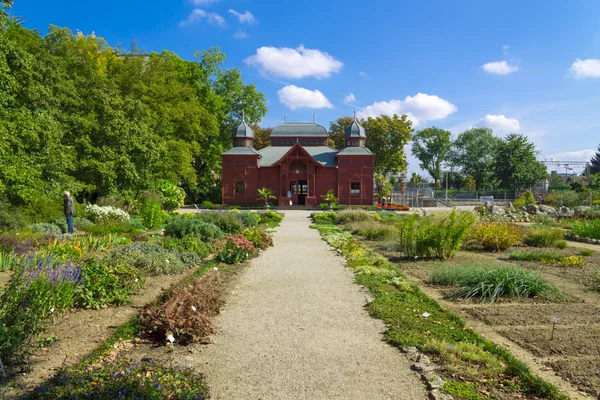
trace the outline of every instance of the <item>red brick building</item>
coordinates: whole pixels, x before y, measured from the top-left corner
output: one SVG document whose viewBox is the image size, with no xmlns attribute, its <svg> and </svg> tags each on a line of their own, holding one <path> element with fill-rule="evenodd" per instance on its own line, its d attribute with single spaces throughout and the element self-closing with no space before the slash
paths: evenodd
<svg viewBox="0 0 600 400">
<path fill-rule="evenodd" d="M 277 198 L 275 202 L 279 205 L 299 205 L 314 206 L 325 201 L 321 198 L 329 189 L 333 189 L 341 205 L 373 205 L 374 154 L 365 146 L 366 138 L 365 130 L 354 117 L 353 123 L 345 129 L 345 146 L 341 151 L 328 146 L 328 133 L 325 127 L 312 123 L 286 123 L 273 129 L 271 136 L 272 145 L 259 151 L 253 148 L 254 134 L 249 125 L 243 120 L 233 132 L 233 147 L 222 155 L 222 204 L 233 205 L 253 205 L 258 203 L 258 189 L 265 187 L 271 189 Z"/>
</svg>

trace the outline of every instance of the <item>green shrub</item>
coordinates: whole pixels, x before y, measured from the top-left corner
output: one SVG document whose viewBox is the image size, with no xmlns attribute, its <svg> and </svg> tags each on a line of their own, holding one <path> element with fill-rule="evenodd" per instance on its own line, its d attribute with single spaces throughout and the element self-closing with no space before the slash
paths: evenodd
<svg viewBox="0 0 600 400">
<path fill-rule="evenodd" d="M 563 296 L 557 288 L 543 280 L 539 274 L 512 267 L 494 267 L 490 268 L 477 264 L 467 264 L 437 269 L 431 274 L 429 282 L 437 285 L 458 286 L 457 290 L 452 294 L 450 298 L 461 298 L 468 300 L 477 298 L 482 301 L 496 302 L 499 297 L 523 298 L 541 296 L 554 300 L 562 300 Z"/>
<path fill-rule="evenodd" d="M 538 226 L 540 227 L 533 227 L 527 230 L 523 239 L 523 243 L 531 247 L 555 247 L 556 244 L 563 239 L 563 233 L 559 230 Z"/>
<path fill-rule="evenodd" d="M 209 398 L 209 391 L 203 375 L 195 373 L 192 369 L 173 367 L 168 367 L 159 363 L 151 362 L 140 363 L 135 361 L 121 359 L 117 361 L 100 363 L 92 368 L 79 368 L 62 370 L 43 385 L 26 395 L 26 399 L 39 400 L 92 398 L 101 399 L 141 399 L 150 400 L 173 399 L 194 399 L 203 400 Z"/>
<path fill-rule="evenodd" d="M 519 251 L 514 251 L 509 254 L 509 259 L 519 261 L 536 261 L 550 263 L 557 263 L 561 261 L 565 256 L 560 253 L 549 252 Z"/>
<path fill-rule="evenodd" d="M 554 243 L 554 247 L 560 249 L 566 249 L 568 246 L 567 242 L 564 240 L 559 240 Z"/>
<path fill-rule="evenodd" d="M 50 235 L 57 236 L 62 234 L 60 227 L 54 224 L 48 223 L 37 223 L 31 225 L 27 227 L 28 230 L 35 233 L 42 233 L 46 235 Z"/>
<path fill-rule="evenodd" d="M 243 225 L 242 218 L 239 213 L 231 212 L 206 212 L 204 213 L 195 214 L 195 218 L 205 222 L 214 224 L 225 234 L 229 234 L 240 233 L 243 229 Z"/>
<path fill-rule="evenodd" d="M 103 196 L 99 198 L 96 202 L 97 205 L 101 207 L 108 207 L 108 206 L 116 208 L 125 210 L 128 206 L 127 202 L 123 196 L 119 195 L 106 195 L 108 196 Z"/>
<path fill-rule="evenodd" d="M 88 217 L 91 220 L 95 223 L 119 223 L 124 222 L 130 219 L 129 214 L 125 211 L 121 209 L 110 206 L 100 206 L 91 204 L 87 204 L 85 210 Z"/>
<path fill-rule="evenodd" d="M 321 213 L 313 213 L 312 215 L 313 221 L 317 224 L 335 224 L 337 216 L 337 212 L 325 212 Z"/>
<path fill-rule="evenodd" d="M 273 241 L 271 237 L 261 229 L 256 228 L 254 229 L 246 229 L 243 233 L 244 237 L 250 241 L 256 249 L 265 250 L 269 247 L 273 247 Z"/>
<path fill-rule="evenodd" d="M 171 250 L 175 249 L 181 252 L 188 252 L 196 254 L 203 259 L 207 257 L 210 252 L 208 246 L 204 243 L 196 236 L 189 235 L 179 239 L 175 238 L 171 238 L 163 242 L 163 246 L 167 249 Z"/>
<path fill-rule="evenodd" d="M 140 216 L 143 222 L 143 226 L 149 229 L 155 229 L 162 225 L 165 221 L 168 215 L 163 211 L 159 202 L 150 197 L 149 197 L 142 201 L 140 208 Z"/>
<path fill-rule="evenodd" d="M 80 230 L 87 231 L 87 227 L 88 228 L 95 225 L 93 222 L 88 219 L 74 216 L 73 219 L 73 224 L 76 229 Z M 66 220 L 65 223 L 66 225 Z"/>
<path fill-rule="evenodd" d="M 171 236 L 177 238 L 182 238 L 186 236 L 195 236 L 204 242 L 211 242 L 216 239 L 224 236 L 223 231 L 214 224 L 194 218 L 190 218 L 181 216 L 177 216 L 169 220 L 165 228 L 165 235 Z"/>
<path fill-rule="evenodd" d="M 581 249 L 579 253 L 581 257 L 582 256 L 586 257 L 593 256 L 595 252 L 589 249 Z"/>
<path fill-rule="evenodd" d="M 422 257 L 429 258 L 433 257 L 445 259 L 453 256 L 455 252 L 459 250 L 463 239 L 475 221 L 476 217 L 471 213 L 466 212 L 462 213 L 457 213 L 454 209 L 449 215 L 436 218 L 429 216 L 424 218 L 420 218 L 415 214 L 408 218 L 398 223 L 398 233 L 393 241 L 402 254 L 406 257 Z"/>
<path fill-rule="evenodd" d="M 240 215 L 244 227 L 247 228 L 254 228 L 258 226 L 259 224 L 259 214 L 252 212 L 241 212 Z"/>
<path fill-rule="evenodd" d="M 153 191 L 161 196 L 162 201 L 162 205 L 165 210 L 170 211 L 174 210 L 178 208 L 184 204 L 185 196 L 185 191 L 173 183 L 169 181 L 165 180 L 159 180 L 153 183 Z"/>
<path fill-rule="evenodd" d="M 593 220 L 578 221 L 574 222 L 571 226 L 571 232 L 573 235 L 585 238 L 600 239 L 600 219 L 591 219 Z"/>
<path fill-rule="evenodd" d="M 393 238 L 397 232 L 395 228 L 391 226 L 380 226 L 382 227 L 377 227 L 365 229 L 358 232 L 358 234 L 364 237 L 369 240 L 378 241 L 389 240 Z"/>
<path fill-rule="evenodd" d="M 257 253 L 257 251 L 253 244 L 241 234 L 230 236 L 226 236 L 218 240 L 215 245 L 216 253 L 216 259 L 227 264 L 233 264 L 241 262 L 247 259 L 249 256 Z"/>
<path fill-rule="evenodd" d="M 490 251 L 503 251 L 522 240 L 522 231 L 518 226 L 508 222 L 497 221 L 497 222 L 480 221 L 474 225 L 466 236 L 465 241 L 465 246 L 471 248 L 479 248 Z"/>
<path fill-rule="evenodd" d="M 531 190 L 528 190 L 523 193 L 519 195 L 516 199 L 514 203 L 514 207 L 518 207 L 525 206 L 531 204 L 536 204 L 535 198 Z"/>
<path fill-rule="evenodd" d="M 82 284 L 77 287 L 74 297 L 76 306 L 82 308 L 92 308 L 96 309 L 106 307 L 110 305 L 120 305 L 130 302 L 130 295 L 143 285 L 143 278 L 138 270 L 132 266 L 121 264 L 110 264 L 101 262 L 95 259 L 92 259 L 82 265 L 81 271 L 82 277 Z"/>
<path fill-rule="evenodd" d="M 555 191 L 546 196 L 545 200 L 547 203 L 557 207 L 560 206 L 571 207 L 575 207 L 581 204 L 580 198 L 579 194 L 571 190 L 566 190 L 564 191 Z"/>
<path fill-rule="evenodd" d="M 129 265 L 136 268 L 145 274 L 153 276 L 167 274 L 176 274 L 184 272 L 201 261 L 199 257 L 191 253 L 169 250 L 157 244 L 143 243 L 133 243 L 113 250 L 107 257 L 107 261 L 112 265 Z"/>
<path fill-rule="evenodd" d="M 276 226 L 280 224 L 283 219 L 282 215 L 278 213 L 273 211 L 268 210 L 260 214 L 260 223 L 270 225 L 270 226 L 274 225 Z"/>
<path fill-rule="evenodd" d="M 58 219 L 52 220 L 48 223 L 58 226 L 61 231 L 63 234 L 68 232 L 68 225 L 66 221 L 66 218 L 63 217 Z"/>
<path fill-rule="evenodd" d="M 112 223 L 101 223 L 97 224 L 89 225 L 85 227 L 85 231 L 91 234 L 97 235 L 120 234 L 137 234 L 141 231 L 134 226 L 128 223 L 110 222 Z"/>
<path fill-rule="evenodd" d="M 364 210 L 355 210 L 349 209 L 351 210 L 345 210 L 341 211 L 337 214 L 336 221 L 337 224 L 343 224 L 370 220 L 373 218 L 369 212 Z"/>
</svg>

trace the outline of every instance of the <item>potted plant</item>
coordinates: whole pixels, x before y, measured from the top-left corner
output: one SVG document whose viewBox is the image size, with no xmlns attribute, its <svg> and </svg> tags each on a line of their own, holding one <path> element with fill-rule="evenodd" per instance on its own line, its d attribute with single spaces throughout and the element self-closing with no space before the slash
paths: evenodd
<svg viewBox="0 0 600 400">
<path fill-rule="evenodd" d="M 326 194 L 321 196 L 324 200 L 328 202 L 329 210 L 332 210 L 333 205 L 337 205 L 338 201 L 339 203 L 339 198 L 336 197 L 333 189 L 329 189 Z"/>
<path fill-rule="evenodd" d="M 276 199 L 276 196 L 273 195 L 273 191 L 271 189 L 262 187 L 264 188 L 258 189 L 258 192 L 259 200 L 264 200 L 266 209 L 269 209 L 269 205 L 268 201 L 271 199 Z"/>
</svg>

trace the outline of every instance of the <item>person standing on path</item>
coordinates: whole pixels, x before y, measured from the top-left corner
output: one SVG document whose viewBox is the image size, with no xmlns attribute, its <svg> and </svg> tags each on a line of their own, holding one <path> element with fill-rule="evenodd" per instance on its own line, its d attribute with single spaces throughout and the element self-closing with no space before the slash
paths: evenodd
<svg viewBox="0 0 600 400">
<path fill-rule="evenodd" d="M 382 210 L 385 209 L 386 199 L 386 198 L 387 197 L 383 196 L 380 201 L 381 203 Z"/>
<path fill-rule="evenodd" d="M 68 233 L 69 235 L 73 234 L 74 229 L 73 228 L 73 223 L 72 219 L 74 212 L 74 203 L 73 199 L 68 191 L 63 192 L 64 196 L 63 202 L 64 212 L 66 219 L 68 227 Z"/>
</svg>

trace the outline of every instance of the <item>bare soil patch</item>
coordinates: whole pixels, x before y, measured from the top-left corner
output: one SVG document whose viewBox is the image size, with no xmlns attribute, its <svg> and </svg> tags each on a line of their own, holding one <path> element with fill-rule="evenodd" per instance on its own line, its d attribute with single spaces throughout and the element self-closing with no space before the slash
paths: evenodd
<svg viewBox="0 0 600 400">
<path fill-rule="evenodd" d="M 550 367 L 566 380 L 579 387 L 591 394 L 597 394 L 600 386 L 600 358 L 594 359 L 560 360 L 548 362 L 546 364 Z"/>
</svg>

